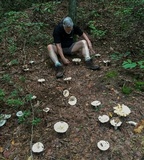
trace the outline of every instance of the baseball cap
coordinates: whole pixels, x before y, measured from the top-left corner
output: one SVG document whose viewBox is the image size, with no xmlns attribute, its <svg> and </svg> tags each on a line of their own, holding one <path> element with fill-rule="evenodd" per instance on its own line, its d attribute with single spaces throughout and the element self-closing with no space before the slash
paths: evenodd
<svg viewBox="0 0 144 160">
<path fill-rule="evenodd" d="M 73 27 L 74 24 L 73 23 L 72 19 L 70 17 L 66 17 L 65 19 L 64 17 L 63 24 L 65 27 Z"/>
</svg>

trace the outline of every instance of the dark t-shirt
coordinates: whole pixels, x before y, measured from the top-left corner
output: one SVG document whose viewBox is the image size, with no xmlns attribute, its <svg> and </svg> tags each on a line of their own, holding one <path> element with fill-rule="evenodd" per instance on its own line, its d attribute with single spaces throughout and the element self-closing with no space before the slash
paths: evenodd
<svg viewBox="0 0 144 160">
<path fill-rule="evenodd" d="M 61 22 L 60 24 L 59 24 L 55 27 L 53 33 L 54 41 L 55 45 L 57 43 L 61 43 L 62 48 L 67 48 L 71 46 L 74 42 L 74 35 L 76 35 L 80 36 L 84 33 L 83 32 L 79 27 L 74 25 L 73 28 L 73 29 L 70 34 L 68 34 L 66 33 L 62 24 Z"/>
</svg>

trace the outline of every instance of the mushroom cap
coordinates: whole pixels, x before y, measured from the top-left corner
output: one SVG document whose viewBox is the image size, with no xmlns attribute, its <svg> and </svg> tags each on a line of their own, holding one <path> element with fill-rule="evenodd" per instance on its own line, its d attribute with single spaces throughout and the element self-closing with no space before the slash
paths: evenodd
<svg viewBox="0 0 144 160">
<path fill-rule="evenodd" d="M 110 145 L 108 141 L 100 140 L 97 144 L 97 146 L 100 150 L 105 151 L 110 147 Z"/>
<path fill-rule="evenodd" d="M 50 111 L 50 108 L 47 107 L 42 110 L 47 113 L 48 112 Z"/>
<path fill-rule="evenodd" d="M 58 133 L 65 133 L 67 130 L 69 126 L 68 125 L 66 122 L 61 121 L 54 124 L 54 130 Z"/>
<path fill-rule="evenodd" d="M 75 105 L 77 102 L 77 98 L 75 96 L 71 96 L 68 101 L 69 104 L 71 105 Z"/>
<path fill-rule="evenodd" d="M 40 142 L 38 142 L 34 144 L 33 143 L 32 150 L 34 153 L 39 153 L 43 151 L 44 151 L 44 145 Z"/>
<path fill-rule="evenodd" d="M 79 58 L 74 58 L 73 57 L 72 62 L 80 63 L 81 61 L 81 59 Z"/>
<path fill-rule="evenodd" d="M 101 115 L 103 116 L 99 116 L 98 119 L 101 123 L 104 123 L 109 121 L 109 116 L 105 115 Z"/>
<path fill-rule="evenodd" d="M 32 100 L 33 98 L 33 100 L 37 98 L 34 94 L 31 98 Z"/>
<path fill-rule="evenodd" d="M 5 119 L 9 119 L 11 116 L 11 114 L 2 114 L 1 113 L 0 118 Z"/>
<path fill-rule="evenodd" d="M 5 119 L 1 119 L 0 122 L 0 127 L 2 127 L 6 122 L 6 120 Z"/>
<path fill-rule="evenodd" d="M 100 104 L 101 106 L 101 102 L 96 100 L 96 101 L 91 102 L 91 105 L 95 107 L 99 106 Z"/>
<path fill-rule="evenodd" d="M 70 96 L 69 95 L 69 90 L 64 90 L 63 92 L 63 96 L 66 97 Z"/>
<path fill-rule="evenodd" d="M 38 78 L 38 82 L 43 83 L 41 82 L 45 82 L 45 79 L 43 78 L 39 79 Z"/>
<path fill-rule="evenodd" d="M 117 127 L 121 126 L 122 123 L 118 117 L 114 117 L 110 120 L 110 124 L 115 127 Z"/>
<path fill-rule="evenodd" d="M 18 111 L 16 114 L 17 117 L 19 117 L 23 116 L 24 113 L 22 111 Z"/>
<path fill-rule="evenodd" d="M 114 111 L 114 113 L 115 113 L 120 116 L 124 116 L 125 117 L 131 113 L 131 110 L 129 109 L 130 108 L 123 104 L 121 105 L 119 104 L 115 107 L 113 107 Z"/>
<path fill-rule="evenodd" d="M 64 78 L 64 81 L 69 81 L 73 78 L 70 77 L 66 77 L 68 78 Z"/>
</svg>

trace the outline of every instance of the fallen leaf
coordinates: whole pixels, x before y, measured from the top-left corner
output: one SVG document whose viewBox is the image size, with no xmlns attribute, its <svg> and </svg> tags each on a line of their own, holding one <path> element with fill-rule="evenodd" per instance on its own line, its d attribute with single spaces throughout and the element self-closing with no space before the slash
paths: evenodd
<svg viewBox="0 0 144 160">
<path fill-rule="evenodd" d="M 32 156 L 29 156 L 27 160 L 32 160 Z"/>
<path fill-rule="evenodd" d="M 134 132 L 137 133 L 141 133 L 144 128 L 144 120 L 141 120 L 136 126 L 134 129 Z"/>
<path fill-rule="evenodd" d="M 14 145 L 15 143 L 14 139 L 13 141 L 12 139 L 11 144 Z"/>
<path fill-rule="evenodd" d="M 0 152 L 1 154 L 4 150 L 1 146 L 0 148 Z"/>
</svg>

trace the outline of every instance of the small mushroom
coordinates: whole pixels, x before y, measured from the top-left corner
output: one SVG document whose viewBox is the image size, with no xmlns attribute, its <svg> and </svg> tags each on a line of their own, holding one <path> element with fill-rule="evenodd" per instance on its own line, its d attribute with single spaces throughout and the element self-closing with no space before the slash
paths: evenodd
<svg viewBox="0 0 144 160">
<path fill-rule="evenodd" d="M 121 126 L 122 123 L 118 117 L 114 117 L 110 120 L 110 124 L 113 126 L 114 126 L 114 127 L 116 131 L 118 127 Z"/>
<path fill-rule="evenodd" d="M 1 114 L 0 117 L 0 119 L 5 119 L 3 120 L 8 119 L 11 117 L 11 114 Z"/>
<path fill-rule="evenodd" d="M 54 124 L 54 130 L 58 133 L 65 133 L 68 129 L 69 126 L 68 125 L 66 122 L 61 121 Z"/>
<path fill-rule="evenodd" d="M 66 83 L 70 83 L 71 79 L 73 78 L 70 77 L 66 77 L 68 78 L 64 78 L 64 80 Z"/>
<path fill-rule="evenodd" d="M 45 82 L 45 79 L 41 78 L 42 79 L 38 79 L 38 82 L 42 83 Z"/>
<path fill-rule="evenodd" d="M 99 116 L 98 119 L 101 123 L 105 123 L 109 121 L 109 116 L 105 115 L 101 115 L 103 116 Z"/>
<path fill-rule="evenodd" d="M 101 55 L 99 54 L 95 54 L 95 57 L 99 58 Z"/>
<path fill-rule="evenodd" d="M 91 104 L 93 107 L 97 107 L 101 105 L 101 102 L 96 100 L 96 101 L 91 102 Z"/>
<path fill-rule="evenodd" d="M 34 153 L 39 153 L 43 151 L 44 151 L 44 145 L 40 142 L 38 142 L 34 144 L 33 143 L 32 150 Z"/>
<path fill-rule="evenodd" d="M 18 111 L 16 114 L 17 117 L 19 117 L 23 116 L 24 113 L 22 111 Z"/>
<path fill-rule="evenodd" d="M 35 62 L 36 61 L 31 61 L 33 60 L 29 61 L 29 64 L 34 64 Z"/>
<path fill-rule="evenodd" d="M 131 110 L 129 109 L 130 108 L 123 104 L 121 105 L 119 104 L 115 107 L 113 107 L 114 111 L 114 113 L 118 114 L 117 115 L 125 117 L 131 113 Z"/>
<path fill-rule="evenodd" d="M 34 94 L 31 98 L 33 100 L 37 98 Z"/>
<path fill-rule="evenodd" d="M 69 95 L 69 90 L 64 90 L 63 92 L 63 96 L 66 97 L 70 96 Z"/>
<path fill-rule="evenodd" d="M 27 72 L 25 71 L 29 71 L 28 65 L 27 64 L 22 66 L 23 70 L 23 71 Z"/>
<path fill-rule="evenodd" d="M 73 58 L 72 61 L 73 62 L 76 64 L 80 64 L 81 60 L 80 58 Z"/>
<path fill-rule="evenodd" d="M 110 64 L 110 60 L 103 60 L 103 62 L 105 66 L 109 66 Z"/>
<path fill-rule="evenodd" d="M 47 113 L 48 112 L 50 111 L 50 108 L 47 107 L 42 110 Z"/>
<path fill-rule="evenodd" d="M 134 126 L 135 126 L 139 123 L 137 123 L 133 121 L 127 121 L 126 123 L 130 124 Z"/>
<path fill-rule="evenodd" d="M 68 101 L 69 104 L 71 105 L 75 105 L 77 102 L 77 98 L 75 96 L 71 96 Z"/>
<path fill-rule="evenodd" d="M 0 122 L 0 127 L 2 127 L 6 122 L 6 120 L 5 119 L 1 119 Z"/>
<path fill-rule="evenodd" d="M 97 144 L 97 146 L 100 150 L 105 151 L 109 149 L 110 145 L 108 141 L 100 140 Z"/>
</svg>

